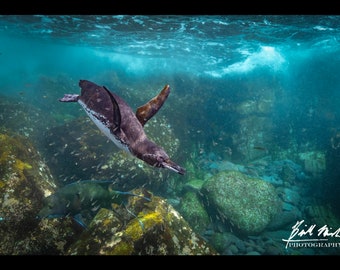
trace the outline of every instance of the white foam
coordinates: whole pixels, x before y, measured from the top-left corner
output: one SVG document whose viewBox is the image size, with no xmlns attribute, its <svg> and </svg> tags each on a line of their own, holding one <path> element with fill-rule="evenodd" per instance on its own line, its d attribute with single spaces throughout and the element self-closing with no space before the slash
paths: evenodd
<svg viewBox="0 0 340 270">
<path fill-rule="evenodd" d="M 268 46 L 261 46 L 259 51 L 255 53 L 248 55 L 244 61 L 237 62 L 226 67 L 220 70 L 210 71 L 205 72 L 213 77 L 222 77 L 225 75 L 235 73 L 246 73 L 252 71 L 256 68 L 261 67 L 267 67 L 273 70 L 273 71 L 277 71 L 281 69 L 283 65 L 286 61 L 282 55 L 274 47 Z"/>
</svg>

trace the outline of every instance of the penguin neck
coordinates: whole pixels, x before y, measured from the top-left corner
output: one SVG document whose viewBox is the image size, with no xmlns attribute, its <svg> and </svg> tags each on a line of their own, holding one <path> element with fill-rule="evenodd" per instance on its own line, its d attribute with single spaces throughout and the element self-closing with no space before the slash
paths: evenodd
<svg viewBox="0 0 340 270">
<path fill-rule="evenodd" d="M 148 137 L 144 137 L 137 141 L 132 145 L 130 145 L 130 152 L 135 156 L 140 159 L 145 161 L 151 165 L 154 165 L 147 161 L 150 160 L 146 157 L 148 157 L 156 153 L 156 152 L 160 147 L 152 141 L 147 138 Z"/>
</svg>

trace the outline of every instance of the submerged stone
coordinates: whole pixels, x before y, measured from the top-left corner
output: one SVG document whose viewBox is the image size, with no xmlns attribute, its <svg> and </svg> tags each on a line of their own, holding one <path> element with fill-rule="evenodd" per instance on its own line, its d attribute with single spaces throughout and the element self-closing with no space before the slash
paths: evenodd
<svg viewBox="0 0 340 270">
<path fill-rule="evenodd" d="M 207 201 L 213 208 L 217 210 L 218 215 L 223 219 L 231 223 L 234 228 L 247 235 L 257 234 L 264 230 L 271 220 L 278 212 L 281 209 L 280 204 L 280 200 L 273 185 L 262 180 L 261 179 L 251 178 L 237 171 L 223 171 L 209 178 L 202 188 L 202 192 L 205 196 Z"/>
<path fill-rule="evenodd" d="M 310 174 L 315 178 L 320 177 L 323 175 L 326 169 L 326 157 L 324 152 L 318 151 L 312 151 L 308 152 L 300 153 L 299 156 L 300 160 L 304 163 L 304 171 L 305 171 Z"/>
<path fill-rule="evenodd" d="M 102 208 L 98 213 L 90 224 L 88 230 L 83 233 L 78 241 L 71 246 L 67 254 L 74 255 L 210 255 L 217 254 L 215 250 L 208 245 L 201 237 L 192 230 L 190 226 L 176 210 L 162 198 L 155 196 L 151 196 L 151 203 L 140 197 L 130 198 L 125 212 L 120 210 L 117 216 L 117 207 L 115 211 Z"/>
<path fill-rule="evenodd" d="M 27 215 L 33 214 L 35 210 L 39 208 L 40 201 L 42 197 L 50 195 L 56 187 L 52 176 L 49 169 L 43 161 L 40 155 L 29 140 L 25 137 L 14 134 L 6 134 L 2 133 L 0 136 L 0 171 L 1 187 L 0 191 L 1 195 L 0 200 L 1 214 L 3 219 L 13 219 L 18 223 Z"/>
<path fill-rule="evenodd" d="M 201 200 L 196 192 L 188 191 L 190 192 L 185 193 L 181 200 L 180 206 L 179 207 L 181 212 L 183 216 L 188 222 L 196 233 L 202 234 L 205 231 L 208 226 L 210 222 L 209 216 L 205 209 L 204 205 L 202 204 L 202 200 Z"/>
<path fill-rule="evenodd" d="M 0 136 L 0 233 L 0 255 L 22 255 L 45 254 L 63 254 L 64 250 L 75 233 L 71 228 L 72 222 L 70 219 L 60 220 L 40 220 L 35 217 L 41 207 L 43 198 L 54 192 L 56 188 L 52 175 L 38 152 L 28 138 L 14 134 L 9 134 L 2 133 Z"/>
</svg>

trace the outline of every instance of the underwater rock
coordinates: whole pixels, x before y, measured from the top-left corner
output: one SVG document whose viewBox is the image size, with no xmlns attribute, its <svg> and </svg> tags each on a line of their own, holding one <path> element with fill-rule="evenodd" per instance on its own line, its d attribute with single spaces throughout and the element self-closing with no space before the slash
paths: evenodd
<svg viewBox="0 0 340 270">
<path fill-rule="evenodd" d="M 188 223 L 190 224 L 192 229 L 196 232 L 200 234 L 202 234 L 204 231 L 208 226 L 210 222 L 209 216 L 206 211 L 204 206 L 201 201 L 203 201 L 197 196 L 199 195 L 195 192 L 189 191 L 182 196 L 181 202 L 179 207 L 179 211 L 183 216 Z"/>
<path fill-rule="evenodd" d="M 14 134 L 7 134 L 1 133 L 0 138 L 0 236 L 0 254 L 7 255 L 44 254 L 59 254 L 62 250 L 68 238 L 74 234 L 69 228 L 69 223 L 59 222 L 58 221 L 42 222 L 35 217 L 41 207 L 43 198 L 54 192 L 56 188 L 52 175 L 40 155 L 33 146 L 28 138 Z"/>
<path fill-rule="evenodd" d="M 13 134 L 2 134 L 0 136 L 0 191 L 2 195 L 0 198 L 1 212 L 2 219 L 12 219 L 19 223 L 25 216 L 30 215 L 36 210 L 39 209 L 42 197 L 50 195 L 55 190 L 56 186 L 49 169 L 43 161 L 39 153 L 35 149 L 31 142 L 25 137 Z"/>
<path fill-rule="evenodd" d="M 278 187 L 277 190 L 278 195 L 282 198 L 283 201 L 294 205 L 297 206 L 298 206 L 301 200 L 301 196 L 300 195 L 298 192 L 293 190 L 289 188 L 283 187 Z"/>
<path fill-rule="evenodd" d="M 251 99 L 243 101 L 236 106 L 235 107 L 235 112 L 241 115 L 248 115 L 261 114 L 268 115 L 271 113 L 274 106 L 274 102 L 273 97 L 269 97 L 260 99 L 257 100 Z"/>
<path fill-rule="evenodd" d="M 282 165 L 282 168 L 280 172 L 279 173 L 280 178 L 285 182 L 290 184 L 294 184 L 294 182 L 297 177 L 296 178 L 296 173 L 294 169 L 290 166 L 288 166 L 290 165 L 286 163 Z"/>
<path fill-rule="evenodd" d="M 204 183 L 204 180 L 196 179 L 192 179 L 190 180 L 184 184 L 183 189 L 190 191 L 199 191 Z"/>
<path fill-rule="evenodd" d="M 226 232 L 222 233 L 218 232 L 216 232 L 210 237 L 209 241 L 215 248 L 220 254 L 226 253 L 227 254 L 226 250 L 230 248 L 231 245 L 235 245 L 236 243 L 240 242 L 240 239 L 238 237 L 231 233 Z"/>
<path fill-rule="evenodd" d="M 288 225 L 290 229 L 293 223 L 294 224 L 295 224 L 297 219 L 298 220 L 302 218 L 302 214 L 300 210 L 298 208 L 294 207 L 288 211 L 284 209 L 283 209 L 276 215 L 275 215 L 267 226 L 266 229 L 271 231 L 276 230 L 280 230 L 285 229 Z"/>
<path fill-rule="evenodd" d="M 269 152 L 268 148 L 270 148 L 272 140 L 272 119 L 268 117 L 252 115 L 239 119 L 239 130 L 231 136 L 234 147 L 236 151 L 235 155 L 238 155 L 241 161 L 246 162 L 263 157 L 267 156 Z"/>
<path fill-rule="evenodd" d="M 233 159 L 237 158 L 240 161 L 247 162 L 268 155 L 269 150 L 271 150 L 272 142 L 272 132 L 273 124 L 272 113 L 275 101 L 275 95 L 272 87 L 264 87 L 253 81 L 251 82 L 247 82 L 241 99 L 234 107 L 233 113 L 238 119 L 236 124 L 236 133 L 234 130 L 231 136 L 233 147 Z"/>
<path fill-rule="evenodd" d="M 257 112 L 257 103 L 253 100 L 247 100 L 242 102 L 236 106 L 235 107 L 235 112 L 241 115 L 248 115 L 253 114 Z"/>
<path fill-rule="evenodd" d="M 268 183 L 263 180 L 255 178 L 251 178 L 237 171 L 224 171 L 212 176 L 206 181 L 201 190 L 205 197 L 210 209 L 214 208 L 222 219 L 231 223 L 232 227 L 236 229 L 241 233 L 248 235 L 257 234 L 264 230 L 271 220 L 278 212 L 281 209 L 280 200 L 272 184 Z"/>
<path fill-rule="evenodd" d="M 71 245 L 67 254 L 72 255 L 217 255 L 217 253 L 197 234 L 192 230 L 190 226 L 176 210 L 163 199 L 157 196 L 151 196 L 151 203 L 139 197 L 130 197 L 124 212 L 122 208 L 113 211 L 102 207 L 90 224 L 87 230 L 83 232 L 78 241 Z M 147 196 L 144 190 L 142 195 Z"/>
<path fill-rule="evenodd" d="M 304 170 L 308 173 L 317 178 L 322 176 L 326 169 L 326 157 L 324 152 L 318 151 L 312 151 L 308 152 L 300 153 L 299 156 L 300 160 L 304 163 Z"/>
<path fill-rule="evenodd" d="M 235 164 L 227 160 L 222 160 L 220 161 L 216 161 L 212 163 L 209 165 L 209 169 L 212 169 L 216 171 L 214 172 L 225 171 L 239 171 L 243 172 L 244 170 L 244 166 L 239 164 Z"/>
<path fill-rule="evenodd" d="M 312 199 L 311 203 L 305 207 L 304 212 L 305 215 L 307 220 L 306 223 L 315 224 L 320 227 L 326 225 L 330 228 L 334 228 L 332 229 L 338 228 L 340 223 L 340 219 L 338 215 L 334 211 L 334 209 L 330 204 L 322 202 L 321 200 L 317 199 L 313 198 L 315 199 Z"/>
</svg>

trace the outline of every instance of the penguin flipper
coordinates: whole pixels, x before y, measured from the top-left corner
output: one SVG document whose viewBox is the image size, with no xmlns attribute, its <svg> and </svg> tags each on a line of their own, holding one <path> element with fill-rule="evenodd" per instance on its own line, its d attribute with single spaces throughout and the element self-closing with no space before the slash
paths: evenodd
<svg viewBox="0 0 340 270">
<path fill-rule="evenodd" d="M 170 92 L 170 86 L 166 85 L 160 93 L 148 102 L 142 106 L 138 107 L 137 111 L 136 112 L 136 116 L 140 123 L 141 123 L 143 127 L 145 124 L 151 117 L 155 115 L 162 106 L 167 98 Z"/>
<path fill-rule="evenodd" d="M 98 121 L 100 122 L 114 133 L 120 131 L 121 117 L 119 106 L 117 102 L 110 91 L 106 87 L 102 87 L 92 82 L 85 80 L 80 80 L 79 85 L 81 88 L 81 94 L 79 99 L 84 105 L 85 110 L 90 114 L 94 121 Z"/>
<path fill-rule="evenodd" d="M 116 100 L 110 91 L 104 86 L 102 87 L 106 90 L 110 97 L 112 104 L 112 113 L 113 113 L 112 117 L 112 121 L 113 125 L 111 129 L 115 134 L 116 130 L 117 132 L 120 130 L 121 120 L 121 115 L 120 111 L 119 106 Z"/>
</svg>

